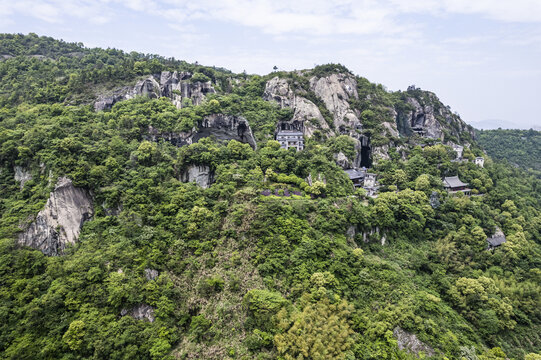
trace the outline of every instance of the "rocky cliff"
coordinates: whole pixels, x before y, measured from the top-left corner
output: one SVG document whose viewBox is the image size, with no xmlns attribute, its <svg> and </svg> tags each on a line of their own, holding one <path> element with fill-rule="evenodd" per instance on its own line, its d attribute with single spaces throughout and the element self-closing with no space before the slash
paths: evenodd
<svg viewBox="0 0 541 360">
<path fill-rule="evenodd" d="M 20 166 L 15 166 L 14 169 L 14 180 L 20 183 L 20 187 L 21 191 L 24 187 L 24 184 L 28 181 L 32 180 L 32 175 L 29 169 L 24 168 Z"/>
<path fill-rule="evenodd" d="M 351 107 L 349 99 L 358 99 L 356 79 L 351 74 L 335 73 L 320 77 L 310 76 L 308 83 L 308 88 L 299 88 L 293 90 L 288 79 L 275 77 L 267 82 L 263 96 L 265 100 L 277 103 L 281 108 L 288 107 L 295 111 L 291 121 L 278 124 L 278 128 L 285 130 L 293 129 L 302 131 L 306 137 L 312 137 L 317 129 L 327 136 L 348 135 L 355 141 L 356 155 L 354 159 L 344 159 L 340 161 L 341 166 L 351 167 L 367 166 L 371 161 L 369 138 L 362 134 L 362 126 L 359 116 L 359 111 Z M 332 117 L 332 122 L 328 123 L 322 114 L 320 108 L 312 101 L 307 98 L 311 95 L 321 101 L 324 107 Z"/>
<path fill-rule="evenodd" d="M 191 82 L 192 73 L 186 72 L 173 72 L 165 71 L 155 75 L 151 75 L 139 81 L 132 87 L 124 87 L 120 89 L 116 89 L 112 93 L 100 95 L 94 104 L 94 110 L 99 111 L 111 108 L 116 102 L 131 99 L 140 96 L 147 96 L 151 98 L 168 97 L 178 108 L 182 107 L 183 102 L 187 98 L 193 105 L 199 105 L 203 100 L 206 94 L 216 92 L 212 86 L 211 82 Z"/>
<path fill-rule="evenodd" d="M 325 106 L 333 116 L 334 126 L 340 133 L 350 132 L 350 130 L 359 129 L 361 125 L 358 115 L 350 106 L 348 101 L 351 97 L 357 99 L 358 97 L 356 80 L 352 75 L 340 74 L 331 74 L 327 76 L 318 78 L 313 76 L 310 80 L 310 89 L 324 102 Z"/>
<path fill-rule="evenodd" d="M 443 142 L 446 137 L 454 137 L 454 141 L 462 142 L 463 133 L 468 133 L 473 139 L 474 135 L 473 128 L 460 119 L 459 115 L 452 112 L 449 107 L 444 105 L 433 92 L 426 91 L 410 86 L 406 92 L 401 93 L 401 97 L 405 105 L 398 108 L 396 114 L 396 121 L 399 132 L 403 136 L 411 136 L 416 134 L 424 137 L 442 140 Z"/>
<path fill-rule="evenodd" d="M 180 180 L 184 182 L 194 182 L 198 185 L 205 189 L 209 187 L 212 183 L 214 179 L 213 173 L 208 165 L 200 165 L 192 164 L 187 167 L 181 174 Z"/>
<path fill-rule="evenodd" d="M 47 255 L 60 255 L 66 246 L 66 245 L 75 243 L 79 235 L 80 230 L 83 224 L 86 220 L 90 219 L 93 213 L 92 198 L 88 191 L 73 186 L 72 181 L 65 177 L 60 177 L 43 210 L 38 213 L 34 221 L 19 236 L 18 242 L 22 245 L 31 247 L 40 250 Z"/>
<path fill-rule="evenodd" d="M 302 131 L 306 137 L 311 137 L 316 130 L 321 130 L 327 134 L 333 134 L 318 107 L 311 101 L 300 95 L 295 93 L 291 88 L 287 79 L 275 77 L 267 82 L 263 96 L 266 101 L 274 102 L 282 108 L 291 108 L 294 112 L 292 119 L 279 125 L 283 130 L 295 130 Z"/>
<path fill-rule="evenodd" d="M 219 141 L 223 141 L 236 140 L 240 142 L 247 143 L 255 149 L 256 147 L 256 142 L 248 122 L 244 117 L 221 114 L 214 114 L 204 117 L 197 127 L 188 132 L 163 132 L 151 126 L 149 128 L 147 139 L 153 141 L 157 141 L 162 138 L 176 146 L 182 146 L 191 144 L 196 142 L 202 138 L 212 136 Z"/>
</svg>

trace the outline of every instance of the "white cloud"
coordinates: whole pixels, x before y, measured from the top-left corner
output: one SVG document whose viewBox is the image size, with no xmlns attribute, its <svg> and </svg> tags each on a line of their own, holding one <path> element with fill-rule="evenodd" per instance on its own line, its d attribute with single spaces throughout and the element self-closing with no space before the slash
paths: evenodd
<svg viewBox="0 0 541 360">
<path fill-rule="evenodd" d="M 512 22 L 541 22 L 541 0 L 535 0 L 424 0 L 298 0 L 294 1 L 280 0 L 116 0 L 0 0 L 0 17 L 8 19 L 10 15 L 17 14 L 27 15 L 48 22 L 61 22 L 67 17 L 87 19 L 96 23 L 102 23 L 113 20 L 120 7 L 137 12 L 160 16 L 169 22 L 176 24 L 197 21 L 221 21 L 259 29 L 264 33 L 276 35 L 288 34 L 331 35 L 347 35 L 397 34 L 411 31 L 413 25 L 406 25 L 399 17 L 404 14 L 426 14 L 430 15 L 465 14 L 476 15 L 499 21 Z"/>
<path fill-rule="evenodd" d="M 464 14 L 479 15 L 490 19 L 507 22 L 541 22 L 541 1 L 537 0 L 450 0 L 389 0 L 396 7 L 398 11 L 425 14 Z"/>
</svg>

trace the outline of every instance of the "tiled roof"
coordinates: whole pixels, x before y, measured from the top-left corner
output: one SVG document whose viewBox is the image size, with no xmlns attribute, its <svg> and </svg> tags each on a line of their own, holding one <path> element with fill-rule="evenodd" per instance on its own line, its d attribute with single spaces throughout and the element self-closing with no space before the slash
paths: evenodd
<svg viewBox="0 0 541 360">
<path fill-rule="evenodd" d="M 506 238 L 504 234 L 501 230 L 498 227 L 494 235 L 487 239 L 487 241 L 489 244 L 489 246 L 494 247 L 499 246 L 502 244 L 506 242 Z"/>
<path fill-rule="evenodd" d="M 443 181 L 444 185 L 445 186 L 453 188 L 467 186 L 469 185 L 467 183 L 463 183 L 458 177 L 459 176 L 455 176 L 453 177 L 445 177 Z"/>
<path fill-rule="evenodd" d="M 348 170 L 344 170 L 344 171 L 348 176 L 351 179 L 355 179 L 364 178 L 365 174 L 365 173 L 359 170 L 355 169 L 346 169 Z"/>
<path fill-rule="evenodd" d="M 277 134 L 277 136 L 292 136 L 290 135 L 299 136 L 303 136 L 303 134 L 302 132 L 294 131 L 279 131 Z"/>
</svg>

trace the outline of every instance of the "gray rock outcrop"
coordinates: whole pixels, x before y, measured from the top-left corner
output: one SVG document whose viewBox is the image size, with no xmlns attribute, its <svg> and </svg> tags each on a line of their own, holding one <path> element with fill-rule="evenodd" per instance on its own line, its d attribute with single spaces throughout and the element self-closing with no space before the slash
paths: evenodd
<svg viewBox="0 0 541 360">
<path fill-rule="evenodd" d="M 55 256 L 61 254 L 68 244 L 73 244 L 77 241 L 80 230 L 84 222 L 90 219 L 93 213 L 92 198 L 89 192 L 83 189 L 73 186 L 72 181 L 65 177 L 60 177 L 43 210 L 38 213 L 35 219 L 19 236 L 18 242 L 22 245 L 31 247 L 40 250 L 46 255 L 50 255 Z"/>
<path fill-rule="evenodd" d="M 159 276 L 159 272 L 157 270 L 148 268 L 144 268 L 145 278 L 150 281 L 153 280 L 154 280 Z"/>
<path fill-rule="evenodd" d="M 206 94 L 216 92 L 212 86 L 211 82 L 191 82 L 192 73 L 186 72 L 173 72 L 165 71 L 155 75 L 151 75 L 139 81 L 132 87 L 124 87 L 120 89 L 116 89 L 112 93 L 100 95 L 94 104 L 95 111 L 100 111 L 111 108 L 116 102 L 124 100 L 132 99 L 138 96 L 146 96 L 152 98 L 166 97 L 170 98 L 177 108 L 181 108 L 183 104 L 184 99 L 188 99 L 192 104 L 197 105 L 201 104 L 204 99 Z"/>
<path fill-rule="evenodd" d="M 474 130 L 463 121 L 462 121 L 458 115 L 451 112 L 450 108 L 442 104 L 434 93 L 410 87 L 407 92 L 403 93 L 403 100 L 408 106 L 405 108 L 397 109 L 396 116 L 396 123 L 400 134 L 407 136 L 417 134 L 421 136 L 435 139 L 444 140 L 444 129 L 454 136 L 460 139 L 462 132 L 469 132 L 473 138 L 475 135 Z"/>
<path fill-rule="evenodd" d="M 303 131 L 304 136 L 311 137 L 317 129 L 321 129 L 325 133 L 331 133 L 330 127 L 325 120 L 318 107 L 311 101 L 295 93 L 291 88 L 287 80 L 277 77 L 275 77 L 267 82 L 263 96 L 264 100 L 276 103 L 282 108 L 289 108 L 293 109 L 294 113 L 291 120 L 279 125 L 291 130 Z"/>
<path fill-rule="evenodd" d="M 352 98 L 358 99 L 357 86 L 356 80 L 352 76 L 344 74 L 333 74 L 320 78 L 314 77 L 310 79 L 310 89 L 324 102 L 325 106 L 333 116 L 334 120 L 334 127 L 339 130 L 349 128 L 354 129 L 362 125 L 356 113 L 350 106 L 348 100 Z"/>
<path fill-rule="evenodd" d="M 236 140 L 240 142 L 247 143 L 254 149 L 256 148 L 256 141 L 248 122 L 244 117 L 220 114 L 214 114 L 206 116 L 198 125 L 198 128 L 187 132 L 163 132 L 151 126 L 149 128 L 147 139 L 153 141 L 157 141 L 160 139 L 166 140 L 176 146 L 182 146 L 192 144 L 203 138 L 212 136 L 219 141 L 225 141 Z"/>
<path fill-rule="evenodd" d="M 190 164 L 181 174 L 181 181 L 186 182 L 194 182 L 201 187 L 206 189 L 212 184 L 213 180 L 213 173 L 208 165 L 204 165 Z"/>
<path fill-rule="evenodd" d="M 125 316 L 127 315 L 132 317 L 137 320 L 146 320 L 150 322 L 154 322 L 155 318 L 154 313 L 154 308 L 149 305 L 145 304 L 140 304 L 130 309 L 121 309 L 121 316 Z"/>
<path fill-rule="evenodd" d="M 336 163 L 341 167 L 344 169 L 348 169 L 352 168 L 351 163 L 344 153 L 340 152 L 338 153 L 333 155 Z"/>
<path fill-rule="evenodd" d="M 20 183 L 20 187 L 21 191 L 24 187 L 24 184 L 28 181 L 32 180 L 32 175 L 29 169 L 24 168 L 20 166 L 15 166 L 14 169 L 14 179 L 18 182 Z"/>
<path fill-rule="evenodd" d="M 399 327 L 396 327 L 393 331 L 393 335 L 397 340 L 398 349 L 403 350 L 416 355 L 417 357 L 422 351 L 426 356 L 431 357 L 435 355 L 434 349 L 420 341 L 415 334 L 412 334 L 406 331 Z"/>
</svg>

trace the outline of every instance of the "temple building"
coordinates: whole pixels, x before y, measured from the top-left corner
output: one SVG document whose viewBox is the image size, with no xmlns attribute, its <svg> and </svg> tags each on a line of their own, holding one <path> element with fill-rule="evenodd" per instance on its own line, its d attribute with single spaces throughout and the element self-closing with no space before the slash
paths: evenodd
<svg viewBox="0 0 541 360">
<path fill-rule="evenodd" d="M 468 186 L 470 185 L 466 183 L 464 183 L 460 180 L 458 176 L 454 176 L 452 177 L 445 177 L 443 180 L 443 186 L 446 191 L 450 194 L 455 194 L 459 192 L 463 192 L 466 196 L 471 194 L 471 190 Z"/>
<path fill-rule="evenodd" d="M 304 149 L 304 144 L 303 133 L 298 131 L 292 130 L 280 130 L 276 135 L 276 139 L 280 144 L 281 148 L 287 149 L 291 148 L 295 148 L 299 151 Z"/>
<path fill-rule="evenodd" d="M 376 180 L 377 175 L 373 173 L 366 173 L 363 185 L 363 187 L 367 192 L 367 196 L 372 197 L 377 197 L 377 193 L 379 188 L 379 186 Z"/>
<path fill-rule="evenodd" d="M 497 228 L 495 234 L 491 236 L 491 237 L 487 239 L 487 249 L 492 250 L 506 242 L 506 238 L 504 234 L 500 228 Z"/>
<path fill-rule="evenodd" d="M 475 161 L 475 164 L 481 167 L 484 167 L 484 158 L 482 157 L 476 157 L 474 161 Z"/>
<path fill-rule="evenodd" d="M 363 186 L 363 182 L 365 178 L 365 172 L 361 170 L 357 169 L 346 169 L 348 170 L 343 170 L 352 182 L 355 188 Z"/>
<path fill-rule="evenodd" d="M 303 150 L 304 148 L 303 123 L 298 121 L 294 121 L 292 122 L 280 122 L 277 127 L 275 138 L 280 144 L 281 148 L 287 149 L 294 148 L 298 151 Z"/>
</svg>

